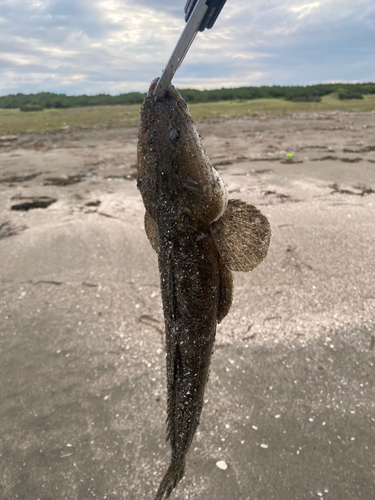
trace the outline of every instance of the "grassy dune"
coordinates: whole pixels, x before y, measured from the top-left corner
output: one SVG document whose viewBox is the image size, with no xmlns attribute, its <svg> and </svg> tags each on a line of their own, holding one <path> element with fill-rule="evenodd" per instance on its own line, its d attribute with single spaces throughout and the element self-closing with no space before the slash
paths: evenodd
<svg viewBox="0 0 375 500">
<path fill-rule="evenodd" d="M 293 102 L 280 99 L 261 99 L 246 101 L 225 101 L 214 103 L 209 103 L 195 104 L 190 106 L 193 117 L 197 120 L 209 118 L 250 115 L 254 113 L 261 114 L 268 114 L 283 115 L 297 112 L 326 111 L 338 110 L 345 111 L 368 111 L 375 110 L 375 95 L 366 95 L 363 100 L 340 100 L 334 95 L 322 97 L 321 102 Z"/>
<path fill-rule="evenodd" d="M 140 105 L 129 105 L 125 106 L 117 105 L 115 106 L 107 106 L 61 109 L 46 109 L 42 111 L 30 112 L 22 112 L 12 109 L 0 109 L 0 135 L 55 132 L 64 129 L 80 129 L 101 128 L 138 125 Z M 321 103 L 307 102 L 292 102 L 281 99 L 263 99 L 244 101 L 223 101 L 219 102 L 194 104 L 189 106 L 194 119 L 198 121 L 213 118 L 226 118 L 234 116 L 242 116 L 254 114 L 272 114 L 279 115 L 298 112 L 342 110 L 343 111 L 368 111 L 375 110 L 375 95 L 365 95 L 363 100 L 339 100 L 334 94 L 322 98 Z"/>
<path fill-rule="evenodd" d="M 119 105 L 117 106 L 105 106 L 78 108 L 58 109 L 46 109 L 42 111 L 25 112 L 21 112 L 17 109 L 0 109 L 0 135 L 9 134 L 43 133 L 50 132 L 55 132 L 68 127 L 71 129 L 79 129 L 96 128 L 119 126 L 138 126 L 140 105 L 123 106 Z"/>
</svg>

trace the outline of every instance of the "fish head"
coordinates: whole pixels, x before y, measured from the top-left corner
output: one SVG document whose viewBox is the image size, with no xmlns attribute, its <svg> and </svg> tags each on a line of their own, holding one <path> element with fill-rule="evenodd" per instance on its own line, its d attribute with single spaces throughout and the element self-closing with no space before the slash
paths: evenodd
<svg viewBox="0 0 375 500">
<path fill-rule="evenodd" d="M 164 98 L 156 98 L 153 93 L 158 79 L 152 82 L 146 98 L 142 106 L 137 150 L 138 158 L 138 174 L 137 185 L 141 192 L 147 212 L 157 221 L 157 212 L 168 210 L 178 217 L 185 216 L 197 226 L 202 227 L 207 227 L 224 213 L 227 203 L 227 193 L 224 183 L 211 164 L 186 103 L 175 87 L 170 84 Z"/>
</svg>

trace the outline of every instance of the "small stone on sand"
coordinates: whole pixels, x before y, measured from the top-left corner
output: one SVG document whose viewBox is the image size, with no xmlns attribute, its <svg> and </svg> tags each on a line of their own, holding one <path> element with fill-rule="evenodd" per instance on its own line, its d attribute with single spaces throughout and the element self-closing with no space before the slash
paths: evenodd
<svg viewBox="0 0 375 500">
<path fill-rule="evenodd" d="M 219 469 L 223 470 L 226 470 L 228 467 L 227 463 L 225 461 L 221 460 L 217 462 L 216 461 L 216 465 Z"/>
</svg>

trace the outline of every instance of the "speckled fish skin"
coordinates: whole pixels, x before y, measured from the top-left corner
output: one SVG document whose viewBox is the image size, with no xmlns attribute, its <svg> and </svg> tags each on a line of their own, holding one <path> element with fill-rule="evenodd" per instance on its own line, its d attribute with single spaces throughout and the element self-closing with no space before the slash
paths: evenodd
<svg viewBox="0 0 375 500">
<path fill-rule="evenodd" d="M 217 322 L 221 320 L 229 310 L 232 296 L 232 276 L 221 260 L 214 239 L 209 230 L 210 224 L 222 214 L 226 203 L 226 191 L 217 173 L 211 166 L 185 102 L 171 84 L 164 99 L 155 99 L 152 92 L 156 84 L 155 80 L 142 107 L 138 146 L 138 186 L 141 192 L 146 210 L 146 229 L 150 240 L 158 255 L 165 326 L 168 404 L 167 409 L 167 438 L 170 442 L 172 452 L 171 463 L 154 500 L 167 499 L 183 476 L 186 456 L 199 423 L 214 343 Z"/>
<path fill-rule="evenodd" d="M 172 450 L 171 463 L 157 493 L 155 500 L 167 499 L 184 474 L 186 456 L 199 423 L 215 338 L 216 326 L 227 314 L 231 306 L 233 283 L 231 271 L 251 271 L 266 257 L 270 239 L 270 226 L 265 216 L 255 207 L 241 200 L 228 200 L 225 185 L 210 162 L 185 102 L 171 84 L 162 100 L 152 96 L 157 80 L 152 83 L 142 107 L 138 146 L 138 184 L 146 210 L 145 219 L 146 233 L 158 257 L 165 325 L 165 339 L 167 354 L 167 434 Z"/>
</svg>

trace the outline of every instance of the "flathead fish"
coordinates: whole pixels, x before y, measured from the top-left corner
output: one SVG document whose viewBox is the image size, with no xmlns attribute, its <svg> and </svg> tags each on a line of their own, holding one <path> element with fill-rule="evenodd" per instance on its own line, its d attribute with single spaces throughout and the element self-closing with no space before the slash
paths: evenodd
<svg viewBox="0 0 375 500">
<path fill-rule="evenodd" d="M 262 261 L 266 255 L 270 239 L 269 221 L 254 207 L 240 200 L 229 200 L 224 183 L 210 162 L 185 101 L 171 84 L 162 99 L 156 99 L 153 94 L 157 79 L 151 85 L 142 107 L 138 143 L 138 173 L 137 184 L 142 196 L 145 208 L 145 227 L 147 236 L 158 257 L 165 327 L 167 382 L 167 438 L 171 446 L 171 462 L 158 490 L 155 500 L 167 499 L 184 474 L 186 456 L 199 423 L 202 410 L 205 387 L 207 383 L 217 324 L 227 315 L 232 302 L 232 271 L 250 271 Z"/>
</svg>

